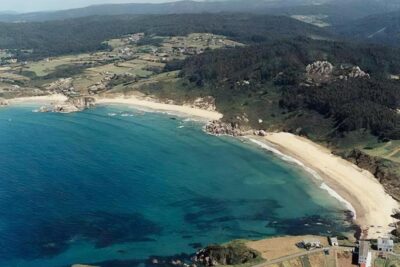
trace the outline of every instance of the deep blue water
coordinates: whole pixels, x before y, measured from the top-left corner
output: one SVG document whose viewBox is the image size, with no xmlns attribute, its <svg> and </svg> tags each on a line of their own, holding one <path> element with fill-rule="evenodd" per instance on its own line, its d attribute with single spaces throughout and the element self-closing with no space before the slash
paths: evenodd
<svg viewBox="0 0 400 267">
<path fill-rule="evenodd" d="M 345 226 L 343 208 L 336 200 L 329 197 L 302 170 L 283 161 L 257 147 L 229 137 L 215 137 L 202 133 L 201 124 L 168 115 L 140 112 L 124 106 L 101 107 L 80 113 L 69 114 L 33 113 L 31 105 L 5 108 L 0 110 L 0 267 L 51 267 L 69 266 L 74 263 L 98 264 L 105 267 L 136 266 L 153 257 L 167 257 L 182 253 L 193 253 L 198 247 L 213 243 L 220 243 L 237 238 L 257 238 L 285 234 L 326 233 Z"/>
</svg>

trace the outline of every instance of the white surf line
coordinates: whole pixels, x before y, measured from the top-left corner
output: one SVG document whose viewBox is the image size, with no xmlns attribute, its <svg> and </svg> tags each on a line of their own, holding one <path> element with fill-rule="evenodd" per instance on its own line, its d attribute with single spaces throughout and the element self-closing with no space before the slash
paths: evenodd
<svg viewBox="0 0 400 267">
<path fill-rule="evenodd" d="M 345 205 L 345 206 L 352 214 L 353 219 L 356 220 L 356 212 L 354 208 L 350 202 L 345 199 L 335 191 L 326 184 L 324 183 L 322 183 L 320 187 L 322 189 L 327 191 L 329 195 L 330 195 Z"/>
<path fill-rule="evenodd" d="M 314 170 L 313 169 L 308 167 L 303 163 L 299 160 L 295 158 L 285 154 L 280 151 L 272 146 L 273 145 L 269 145 L 266 143 L 262 142 L 249 137 L 244 137 L 247 139 L 256 144 L 264 149 L 269 151 L 277 155 L 282 159 L 285 161 L 294 163 L 298 165 L 308 172 L 309 173 L 315 178 L 320 181 L 324 181 L 322 177 Z M 357 216 L 355 208 L 354 208 L 350 202 L 345 199 L 339 194 L 323 182 L 320 186 L 320 188 L 328 192 L 328 194 L 336 199 L 340 202 L 351 212 L 352 212 L 352 217 L 355 221 L 357 217 Z"/>
</svg>

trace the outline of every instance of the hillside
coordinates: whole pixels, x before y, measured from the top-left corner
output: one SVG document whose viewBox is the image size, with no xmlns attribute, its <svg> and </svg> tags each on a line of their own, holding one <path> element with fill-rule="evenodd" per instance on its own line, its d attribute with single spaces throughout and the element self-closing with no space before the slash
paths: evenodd
<svg viewBox="0 0 400 267">
<path fill-rule="evenodd" d="M 11 49 L 18 59 L 23 59 L 41 58 L 59 55 L 86 52 L 91 52 L 109 48 L 102 42 L 105 40 L 120 37 L 127 34 L 143 32 L 149 35 L 154 34 L 164 36 L 184 35 L 195 32 L 206 32 L 224 35 L 240 42 L 249 43 L 257 43 L 295 36 L 303 36 L 319 38 L 330 38 L 330 34 L 319 28 L 284 16 L 253 15 L 245 14 L 184 14 L 180 15 L 167 15 L 159 16 L 155 15 L 127 16 L 99 16 L 59 21 L 23 23 L 0 23 L 0 49 Z"/>
<path fill-rule="evenodd" d="M 288 112 L 308 111 L 298 118 L 301 122 L 308 113 L 318 112 L 321 116 L 319 120 L 334 123 L 326 130 L 325 134 L 338 137 L 344 132 L 362 129 L 367 129 L 377 136 L 400 138 L 400 118 L 396 113 L 396 108 L 400 106 L 400 88 L 397 82 L 388 79 L 389 73 L 400 73 L 400 51 L 382 47 L 360 46 L 333 42 L 299 39 L 295 40 L 279 41 L 269 45 L 259 45 L 228 50 L 219 50 L 188 59 L 184 64 L 181 75 L 201 90 L 211 90 L 212 94 L 223 101 L 227 101 L 235 95 L 235 101 L 241 100 L 235 106 L 236 113 L 231 114 L 232 119 L 241 114 L 236 112 L 257 113 L 256 110 L 246 110 L 254 108 L 250 103 L 255 100 L 259 106 L 268 107 L 271 98 L 261 99 L 273 92 L 279 94 L 276 104 Z M 306 66 L 318 60 L 327 60 L 335 66 L 358 66 L 372 77 L 368 79 L 329 79 L 310 83 L 306 74 Z M 316 136 L 321 133 L 322 127 L 325 123 L 313 125 L 310 121 L 302 133 Z M 284 115 L 288 120 L 282 124 L 287 130 L 295 131 L 300 123 L 290 116 Z M 262 112 L 256 116 L 267 116 L 261 118 L 268 122 L 271 112 Z M 386 122 L 385 115 L 395 125 L 375 125 Z M 258 118 L 254 117 L 250 122 L 258 126 Z M 375 112 L 372 108 L 373 102 L 377 104 Z M 379 116 L 373 119 L 376 111 Z M 271 127 L 270 123 L 262 126 Z"/>
<path fill-rule="evenodd" d="M 198 1 L 179 1 L 167 3 L 151 4 L 134 3 L 130 4 L 113 4 L 97 5 L 80 8 L 50 12 L 37 12 L 22 14 L 8 14 L 0 15 L 0 21 L 9 22 L 19 22 L 23 21 L 27 22 L 34 21 L 60 20 L 98 15 L 115 15 L 138 14 L 173 14 L 196 13 L 244 12 L 267 13 L 269 9 L 299 5 L 306 3 L 311 5 L 312 1 L 296 0 L 271 1 L 259 0 L 235 0 L 233 1 L 208 1 L 204 2 Z"/>
<path fill-rule="evenodd" d="M 61 20 L 100 15 L 125 15 L 129 14 L 133 15 L 144 14 L 173 14 L 198 13 L 244 12 L 262 14 L 285 15 L 319 15 L 326 16 L 325 20 L 331 24 L 336 24 L 361 18 L 369 15 L 393 11 L 400 8 L 400 0 L 292 0 L 282 0 L 278 1 L 258 0 L 241 0 L 215 1 L 179 1 L 167 3 L 151 4 L 115 4 L 97 5 L 79 8 L 49 12 L 37 12 L 21 14 L 0 14 L 0 21 L 7 22 L 26 22 L 56 20 Z"/>
<path fill-rule="evenodd" d="M 359 19 L 349 24 L 340 25 L 332 28 L 334 32 L 347 38 L 354 40 L 366 42 L 386 44 L 387 45 L 394 45 L 396 46 L 400 44 L 400 12 L 399 11 L 395 12 L 387 13 L 382 14 L 374 15 Z"/>
<path fill-rule="evenodd" d="M 296 15 L 311 16 L 320 16 L 327 23 L 331 25 L 353 25 L 353 21 L 372 15 L 385 13 L 400 9 L 400 1 L 397 0 L 393 1 L 365 0 L 336 0 L 334 1 L 329 1 L 325 3 L 317 5 L 300 5 L 277 9 L 280 14 L 286 14 L 290 16 Z"/>
</svg>

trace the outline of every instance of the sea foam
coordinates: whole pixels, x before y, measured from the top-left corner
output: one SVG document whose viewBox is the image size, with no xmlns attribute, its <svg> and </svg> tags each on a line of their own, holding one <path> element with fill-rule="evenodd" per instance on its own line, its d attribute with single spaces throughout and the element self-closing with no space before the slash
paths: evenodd
<svg viewBox="0 0 400 267">
<path fill-rule="evenodd" d="M 250 138 L 246 138 L 264 149 L 269 151 L 273 153 L 282 159 L 282 160 L 293 163 L 301 167 L 309 173 L 315 178 L 320 181 L 323 181 L 323 179 L 316 171 L 311 168 L 307 166 L 299 160 L 283 153 L 271 145 L 267 145 L 269 144 Z M 331 188 L 325 183 L 320 184 L 320 188 L 328 192 L 328 194 L 336 199 L 340 202 L 351 212 L 352 212 L 352 216 L 355 221 L 356 217 L 356 211 L 352 204 Z"/>
</svg>

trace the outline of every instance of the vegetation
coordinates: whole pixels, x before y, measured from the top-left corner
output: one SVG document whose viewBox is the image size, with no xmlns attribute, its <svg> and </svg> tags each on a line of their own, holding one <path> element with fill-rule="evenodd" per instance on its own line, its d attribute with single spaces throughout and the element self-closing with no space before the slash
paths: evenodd
<svg viewBox="0 0 400 267">
<path fill-rule="evenodd" d="M 300 39 L 275 42 L 269 45 L 259 45 L 242 48 L 220 50 L 206 53 L 196 57 L 189 58 L 184 64 L 181 76 L 201 90 L 207 90 L 218 99 L 232 99 L 232 104 L 239 101 L 244 105 L 255 100 L 265 102 L 262 96 L 275 94 L 282 112 L 309 114 L 316 112 L 320 115 L 320 119 L 334 122 L 326 132 L 339 134 L 367 128 L 373 134 L 383 138 L 400 139 L 400 119 L 396 110 L 400 105 L 400 90 L 398 82 L 386 79 L 388 72 L 400 72 L 400 57 L 396 56 L 392 49 L 377 47 L 366 47 L 326 41 L 316 41 L 300 38 Z M 319 85 L 305 85 L 305 66 L 317 60 L 327 60 L 337 65 L 345 63 L 356 65 L 367 71 L 372 75 L 371 79 L 361 79 L 337 80 L 327 84 Z M 258 117 L 263 118 L 265 111 L 261 111 Z M 240 114 L 230 114 L 234 117 Z"/>
<path fill-rule="evenodd" d="M 350 40 L 364 42 L 376 43 L 394 46 L 398 46 L 400 42 L 400 38 L 399 34 L 400 26 L 399 22 L 400 18 L 400 11 L 395 12 L 379 14 L 361 18 L 350 23 L 339 25 L 331 28 L 336 33 L 345 37 Z"/>
<path fill-rule="evenodd" d="M 224 35 L 241 42 L 250 43 L 256 43 L 294 36 L 321 36 L 325 37 L 330 36 L 317 27 L 286 17 L 240 14 L 226 14 L 222 15 L 210 14 L 185 15 L 141 16 L 98 16 L 69 20 L 26 23 L 0 23 L 0 49 L 32 50 L 30 54 L 18 52 L 17 56 L 20 60 L 41 58 L 65 54 L 72 54 L 102 50 L 111 48 L 103 41 L 132 33 L 144 32 L 148 35 L 168 36 L 185 35 L 195 32 L 206 32 Z"/>
<path fill-rule="evenodd" d="M 183 14 L 158 16 L 148 15 L 97 16 L 69 20 L 28 23 L 0 24 L 0 49 L 7 49 L 3 53 L 11 53 L 21 60 L 29 59 L 28 63 L 20 64 L 5 77 L 6 82 L 16 85 L 19 75 L 28 80 L 19 81 L 20 85 L 38 87 L 45 90 L 46 86 L 60 78 L 72 77 L 71 87 L 79 93 L 128 94 L 138 90 L 146 94 L 173 100 L 177 103 L 185 103 L 200 97 L 213 96 L 218 110 L 223 113 L 225 120 L 255 129 L 278 130 L 293 132 L 330 145 L 335 148 L 336 152 L 375 174 L 390 193 L 400 199 L 400 186 L 397 181 L 400 176 L 400 151 L 398 147 L 400 140 L 400 82 L 389 78 L 400 74 L 400 49 L 388 47 L 333 41 L 325 30 L 287 17 L 241 14 Z M 319 60 L 329 61 L 336 67 L 330 78 L 320 82 L 313 81 L 306 73 L 306 65 Z M 358 66 L 371 76 L 362 78 L 340 77 L 341 66 Z M 145 38 L 131 42 L 131 33 L 144 33 Z M 32 59 L 54 57 L 35 63 Z M 58 57 L 64 54 L 74 54 L 73 57 Z M 3 92 L 8 92 L 9 84 L 5 84 Z M 98 53 L 86 53 L 98 50 L 105 50 Z"/>
</svg>

